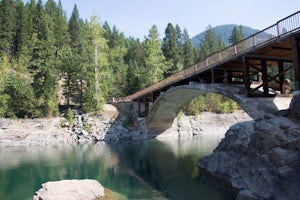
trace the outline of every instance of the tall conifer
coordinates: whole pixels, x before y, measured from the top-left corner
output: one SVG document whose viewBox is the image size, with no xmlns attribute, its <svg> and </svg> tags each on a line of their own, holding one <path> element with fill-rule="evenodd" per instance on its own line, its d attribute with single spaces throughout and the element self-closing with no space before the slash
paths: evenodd
<svg viewBox="0 0 300 200">
<path fill-rule="evenodd" d="M 0 51 L 2 54 L 4 53 L 10 57 L 12 56 L 13 42 L 14 37 L 15 33 L 16 24 L 16 20 L 15 4 L 13 0 L 4 0 L 0 1 Z"/>
<path fill-rule="evenodd" d="M 144 82 L 143 86 L 147 86 L 156 82 L 157 82 L 163 78 L 163 74 L 167 71 L 168 67 L 168 65 L 161 49 L 161 43 L 159 39 L 158 31 L 157 26 L 153 25 L 149 32 L 148 36 L 146 37 L 144 43 L 143 41 L 144 60 L 146 71 L 145 75 L 143 77 Z"/>
<path fill-rule="evenodd" d="M 191 40 L 190 39 L 189 35 L 186 29 L 185 28 L 182 35 L 183 49 L 183 55 L 184 63 L 184 67 L 187 67 L 193 64 L 194 64 L 195 60 L 194 51 Z"/>
</svg>

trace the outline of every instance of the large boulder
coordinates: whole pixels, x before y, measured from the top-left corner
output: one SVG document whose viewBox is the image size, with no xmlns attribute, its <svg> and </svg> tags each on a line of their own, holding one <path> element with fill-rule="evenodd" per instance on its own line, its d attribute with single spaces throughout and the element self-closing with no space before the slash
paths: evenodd
<svg viewBox="0 0 300 200">
<path fill-rule="evenodd" d="M 258 120 L 251 122 L 245 122 L 232 126 L 227 132 L 225 137 L 214 151 L 212 155 L 202 158 L 199 163 L 200 173 L 207 173 L 230 184 L 235 190 L 240 192 L 237 196 L 237 200 L 269 200 L 300 199 L 297 192 L 300 187 L 300 125 L 283 117 L 273 117 L 275 118 Z"/>
<path fill-rule="evenodd" d="M 68 199 L 77 200 L 95 200 L 105 196 L 104 191 L 104 187 L 98 182 L 99 181 L 86 179 L 87 180 L 66 180 L 51 182 L 49 182 L 42 184 L 42 188 L 38 190 L 35 194 L 33 198 L 33 200 L 70 200 Z"/>
<path fill-rule="evenodd" d="M 290 104 L 289 112 L 290 116 L 297 119 L 298 120 L 300 120 L 300 91 L 297 91 L 293 92 L 293 98 Z"/>
</svg>

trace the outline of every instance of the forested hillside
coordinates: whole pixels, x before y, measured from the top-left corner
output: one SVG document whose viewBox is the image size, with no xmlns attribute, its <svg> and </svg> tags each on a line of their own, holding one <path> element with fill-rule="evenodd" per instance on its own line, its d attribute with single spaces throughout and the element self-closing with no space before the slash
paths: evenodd
<svg viewBox="0 0 300 200">
<path fill-rule="evenodd" d="M 251 28 L 251 27 L 240 25 L 230 24 L 226 24 L 228 25 L 222 25 L 214 27 L 210 27 L 210 26 L 207 28 L 212 28 L 213 30 L 216 34 L 226 46 L 230 45 L 232 43 L 227 39 L 231 36 L 233 28 L 235 27 L 239 27 L 243 33 L 244 37 L 248 37 L 260 31 L 259 30 Z M 206 32 L 202 32 L 191 38 L 192 43 L 194 47 L 199 47 L 201 44 L 203 40 L 205 33 Z"/>
<path fill-rule="evenodd" d="M 0 0 L 0 117 L 33 117 L 54 116 L 59 114 L 59 107 L 75 105 L 85 111 L 98 110 L 108 98 L 113 97 L 125 96 L 160 80 L 171 74 L 192 64 L 213 52 L 225 47 L 225 43 L 220 40 L 212 29 L 206 30 L 200 47 L 193 47 L 187 30 L 170 23 L 166 25 L 164 36 L 161 40 L 157 28 L 154 24 L 143 41 L 125 35 L 115 26 L 111 27 L 107 21 L 101 22 L 96 15 L 87 20 L 81 19 L 79 10 L 75 4 L 71 17 L 68 19 L 60 1 L 49 0 L 45 2 L 32 0 L 25 4 L 22 0 Z M 242 31 L 235 27 L 229 39 L 235 41 L 243 37 Z"/>
</svg>

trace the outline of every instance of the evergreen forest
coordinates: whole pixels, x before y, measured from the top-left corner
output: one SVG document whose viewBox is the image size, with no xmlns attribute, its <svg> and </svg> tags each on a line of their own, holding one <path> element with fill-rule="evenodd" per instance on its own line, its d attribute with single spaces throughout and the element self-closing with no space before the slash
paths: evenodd
<svg viewBox="0 0 300 200">
<path fill-rule="evenodd" d="M 68 20 L 66 13 L 63 9 L 61 1 L 48 0 L 44 2 L 40 0 L 31 0 L 25 3 L 21 0 L 0 0 L 0 117 L 21 118 L 31 118 L 57 116 L 61 107 L 76 106 L 86 112 L 100 110 L 103 104 L 113 97 L 121 97 L 135 92 L 195 63 L 208 55 L 225 47 L 224 43 L 214 31 L 211 26 L 208 26 L 200 46 L 194 48 L 187 30 L 171 23 L 167 24 L 164 32 L 161 36 L 156 26 L 152 26 L 143 41 L 126 35 L 115 26 L 111 26 L 107 21 L 101 22 L 97 16 L 93 16 L 88 20 L 82 19 L 78 8 L 75 4 L 72 13 Z M 196 115 L 203 110 L 222 112 L 230 112 L 238 107 L 224 97 L 213 97 L 211 93 L 193 101 L 183 109 L 184 112 Z M 230 37 L 229 43 L 237 42 L 243 38 L 242 28 L 235 26 Z M 213 103 L 216 99 L 220 99 L 218 103 Z M 213 108 L 212 104 L 220 106 Z"/>
</svg>

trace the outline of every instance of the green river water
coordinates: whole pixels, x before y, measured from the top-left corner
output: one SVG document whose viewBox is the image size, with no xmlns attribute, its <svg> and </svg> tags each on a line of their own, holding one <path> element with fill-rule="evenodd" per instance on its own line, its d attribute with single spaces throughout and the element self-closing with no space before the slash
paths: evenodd
<svg viewBox="0 0 300 200">
<path fill-rule="evenodd" d="M 40 188 L 42 183 L 49 181 L 55 181 L 65 179 L 97 179 L 105 188 L 121 194 L 131 200 L 166 199 L 177 200 L 229 200 L 234 199 L 233 195 L 223 189 L 222 184 L 215 182 L 214 183 L 198 173 L 197 164 L 200 157 L 211 154 L 213 150 L 221 140 L 221 136 L 205 136 L 182 139 L 170 139 L 126 142 L 102 143 L 91 145 L 71 145 L 32 147 L 14 147 L 0 148 L 0 200 L 24 200 L 31 199 L 35 192 Z"/>
</svg>

